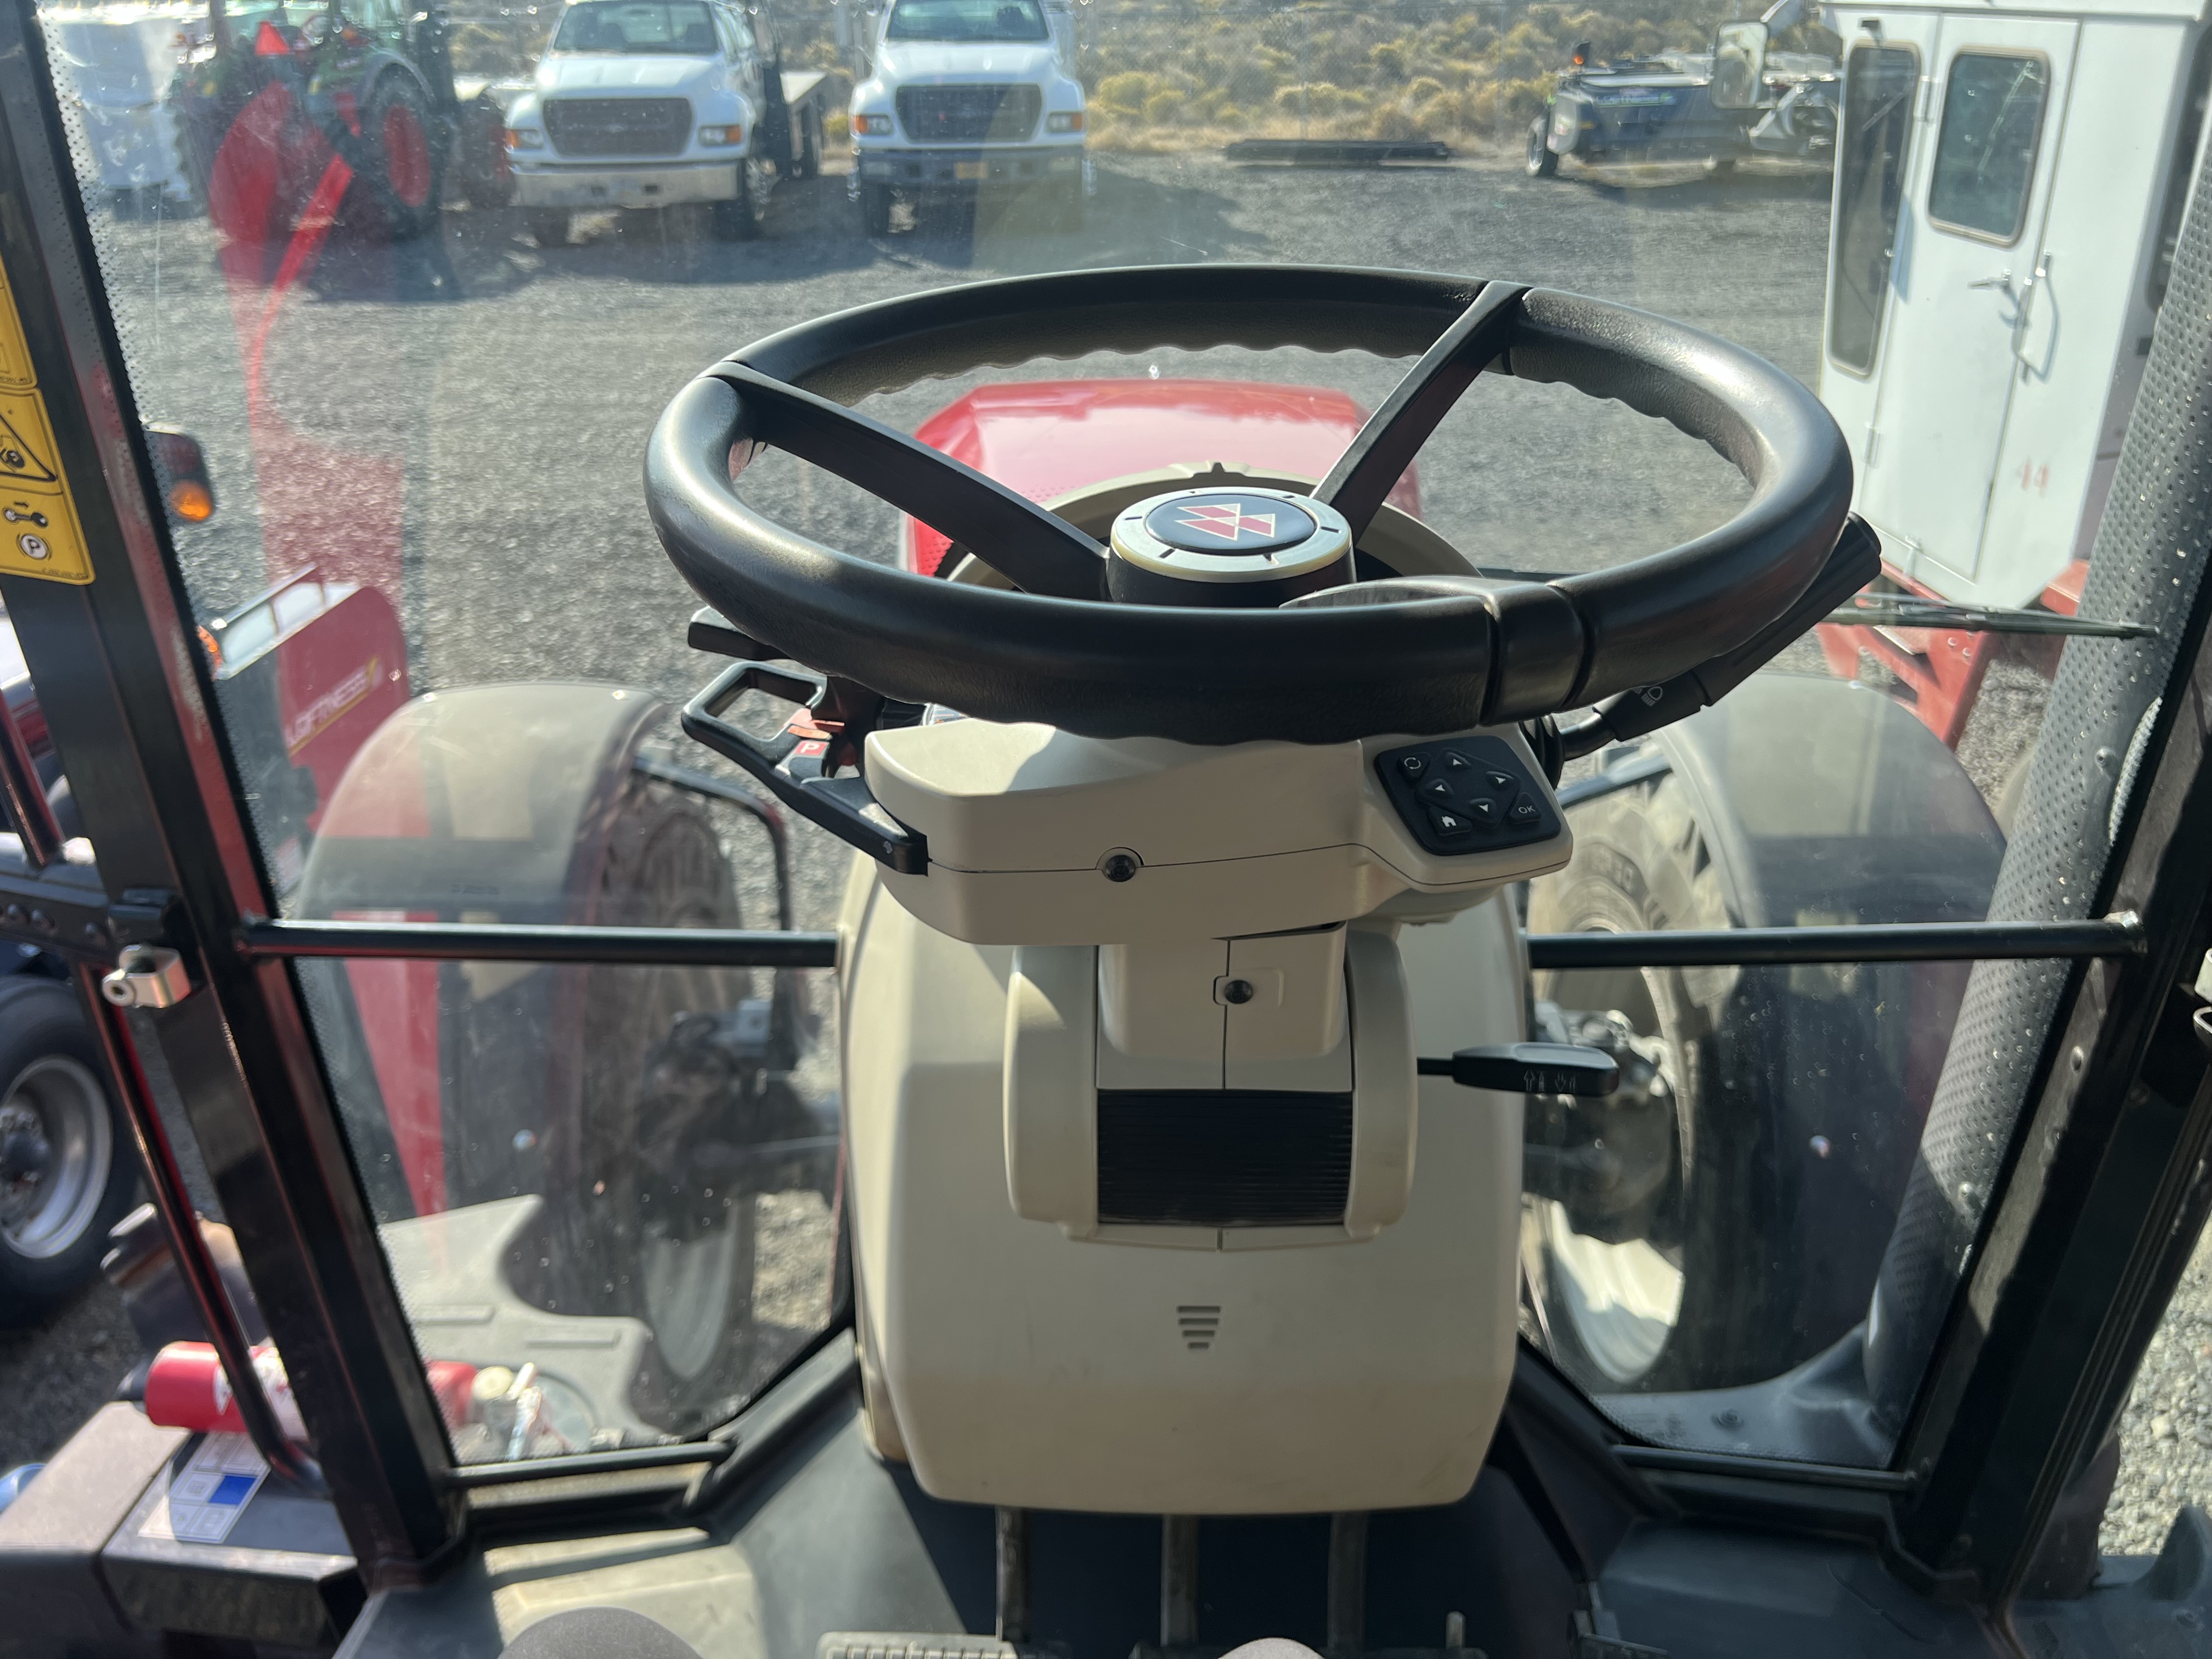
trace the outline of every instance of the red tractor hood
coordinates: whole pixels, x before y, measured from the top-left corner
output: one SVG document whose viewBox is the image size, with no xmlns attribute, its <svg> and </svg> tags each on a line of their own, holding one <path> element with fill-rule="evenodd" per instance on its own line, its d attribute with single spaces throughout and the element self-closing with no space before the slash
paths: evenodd
<svg viewBox="0 0 2212 1659">
<path fill-rule="evenodd" d="M 917 429 L 918 439 L 1036 501 L 1046 501 L 1081 489 L 1167 467 L 1219 462 L 1231 469 L 1320 480 L 1359 429 L 1367 414 L 1351 397 L 1333 390 L 1241 381 L 1134 379 L 1008 383 L 981 386 L 935 414 Z M 949 544 L 938 532 L 908 518 L 902 521 L 900 556 L 907 568 L 935 574 Z M 1390 503 L 1419 516 L 1417 476 L 1410 467 L 1390 494 Z"/>
</svg>

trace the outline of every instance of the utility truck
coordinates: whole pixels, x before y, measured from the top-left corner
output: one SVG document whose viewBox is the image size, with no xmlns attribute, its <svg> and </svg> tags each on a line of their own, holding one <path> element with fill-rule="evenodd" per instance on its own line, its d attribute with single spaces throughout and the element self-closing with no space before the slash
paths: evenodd
<svg viewBox="0 0 2212 1659">
<path fill-rule="evenodd" d="M 2134 618 L 2078 617 L 2090 552 L 2168 286 L 2181 222 L 2201 156 L 2212 46 L 2196 8 L 2176 0 L 2068 1 L 1997 18 L 1940 7 L 1861 4 L 1831 9 L 1849 41 L 1820 391 L 1850 441 L 1858 477 L 1856 507 L 1881 534 L 1890 599 L 1877 628 L 1823 631 L 1832 666 L 1848 674 L 1868 652 L 1898 679 L 1931 731 L 1955 746 L 1992 665 L 2022 662 L 2047 675 L 2066 633 L 2126 632 Z M 1999 804 L 2008 821 L 2024 788 L 2033 750 L 2014 762 Z M 2122 757 L 2136 738 L 2130 730 L 2114 738 Z"/>
<path fill-rule="evenodd" d="M 598 209 L 653 210 L 702 203 L 708 208 L 713 234 L 720 240 L 751 239 L 776 180 L 811 176 L 819 169 L 827 81 L 820 72 L 785 74 L 771 11 L 702 0 L 580 0 L 564 10 L 527 90 L 510 106 L 506 136 L 520 203 L 541 246 L 566 244 L 574 211 Z"/>
<path fill-rule="evenodd" d="M 971 200 L 987 190 L 1042 198 L 1060 228 L 1080 228 L 1089 186 L 1084 89 L 1076 76 L 1074 25 L 1066 6 L 1049 0 L 897 0 L 870 21 L 869 73 L 854 89 L 851 103 L 854 162 L 850 185 L 868 234 L 888 233 L 894 198 Z"/>
</svg>

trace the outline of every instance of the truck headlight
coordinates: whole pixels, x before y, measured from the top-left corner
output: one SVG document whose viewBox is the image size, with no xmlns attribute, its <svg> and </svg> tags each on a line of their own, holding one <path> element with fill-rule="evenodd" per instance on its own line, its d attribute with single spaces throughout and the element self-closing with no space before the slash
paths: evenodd
<svg viewBox="0 0 2212 1659">
<path fill-rule="evenodd" d="M 506 147 L 513 150 L 533 150 L 544 148 L 544 141 L 543 133 L 538 128 L 507 128 L 503 134 Z"/>
<path fill-rule="evenodd" d="M 857 134 L 864 136 L 890 136 L 894 131 L 894 119 L 890 114 L 857 114 L 853 118 L 853 130 Z"/>
<path fill-rule="evenodd" d="M 1062 134 L 1085 131 L 1085 118 L 1084 111 L 1054 112 L 1047 115 L 1046 128 L 1048 132 Z"/>
<path fill-rule="evenodd" d="M 744 141 L 745 131 L 742 125 L 702 126 L 698 131 L 698 143 L 705 147 L 731 146 L 739 144 Z"/>
</svg>

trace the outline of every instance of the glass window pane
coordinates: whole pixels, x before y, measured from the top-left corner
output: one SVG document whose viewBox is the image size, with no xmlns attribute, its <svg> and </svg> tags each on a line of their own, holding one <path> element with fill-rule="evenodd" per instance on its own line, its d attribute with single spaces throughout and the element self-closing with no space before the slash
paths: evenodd
<svg viewBox="0 0 2212 1659">
<path fill-rule="evenodd" d="M 455 1454 L 469 1462 L 647 1444 L 697 1434 L 732 1415 L 823 1330 L 832 1318 L 838 1132 L 834 1066 L 818 1047 L 822 977 L 797 972 L 374 961 L 311 961 L 299 969 L 383 1244 L 422 1357 L 477 1367 L 477 1407 L 455 1430 Z"/>
<path fill-rule="evenodd" d="M 2019 236 L 2024 222 L 2049 79 L 2047 65 L 2039 58 L 1961 52 L 1954 60 L 1949 73 L 1928 208 L 1931 221 L 2008 242 Z"/>
<path fill-rule="evenodd" d="M 1833 361 L 1862 373 L 1871 371 L 1877 349 L 1902 199 L 1914 96 L 1917 87 L 1917 54 L 1908 47 L 1857 46 L 1847 60 L 1830 289 L 1828 350 Z"/>
<path fill-rule="evenodd" d="M 1754 108 L 1711 119 L 1710 27 L 1685 20 L 1632 28 L 1462 3 L 1208 9 L 1130 0 L 907 0 L 870 14 L 800 0 L 754 20 L 789 75 L 827 77 L 787 125 L 741 113 L 683 43 L 719 14 L 699 0 L 610 0 L 453 14 L 449 54 L 404 6 L 389 52 L 429 87 L 423 104 L 364 85 L 304 9 L 229 3 L 237 40 L 269 18 L 282 52 L 224 47 L 193 0 L 47 6 L 51 58 L 137 410 L 201 441 L 218 505 L 170 531 L 275 902 L 288 917 L 827 927 L 854 868 L 849 848 L 798 822 L 781 844 L 722 791 L 746 786 L 677 730 L 671 714 L 724 665 L 685 643 L 695 595 L 660 550 L 638 488 L 639 456 L 667 400 L 704 367 L 752 340 L 824 315 L 972 281 L 1135 264 L 1330 263 L 1517 277 L 1644 308 L 1734 339 L 1816 389 L 1855 441 L 1880 419 L 1885 458 L 1971 428 L 1984 448 L 1887 512 L 1887 599 L 2134 617 L 2077 559 L 2094 540 L 2136 343 L 2090 296 L 2142 294 L 2158 237 L 2083 234 L 2045 379 L 2013 375 L 2004 309 L 1887 307 L 1894 265 L 1941 245 L 1904 189 L 1919 59 L 1909 44 L 1801 26 L 1772 41 Z M 1880 1463 L 1889 1431 L 1867 1397 L 1866 1312 L 1939 1116 L 1969 968 L 1844 965 L 1534 975 L 1506 1002 L 1622 1060 L 1618 1097 L 1524 1110 L 1528 1330 L 1621 1422 L 1668 1443 Z M 395 1263 L 429 1261 L 532 1209 L 492 1279 L 538 1315 L 633 1321 L 701 1378 L 696 1389 L 565 1415 L 566 1430 L 689 1432 L 752 1389 L 828 1311 L 763 1314 L 741 1342 L 714 1286 L 731 1224 L 705 1188 L 655 1188 L 665 1129 L 690 1171 L 759 1171 L 764 1146 L 828 1139 L 841 1121 L 836 988 L 807 978 L 821 1024 L 788 1065 L 755 1066 L 743 1035 L 805 976 L 363 962 L 302 969 L 355 1152 Z M 2053 676 L 2137 644 L 1913 624 L 1822 627 L 1707 714 L 1580 762 L 1564 783 L 1577 860 L 1524 895 L 1537 933 L 1972 920 L 1984 915 L 2032 799 Z M 1294 348 L 1092 351 L 989 368 L 862 398 L 864 411 L 1077 517 L 1136 480 L 1224 466 L 1288 483 L 1321 479 L 1408 367 L 1402 356 Z M 1705 442 L 1568 386 L 1482 374 L 1390 496 L 1473 569 L 1545 574 L 1614 568 L 1705 536 L 1751 499 L 1745 479 Z M 2009 234 L 2044 123 L 2058 134 L 2054 20 L 2014 19 L 1951 76 L 1936 206 L 1949 222 Z M 834 476 L 769 453 L 743 472 L 745 502 L 829 548 L 934 577 L 945 538 Z M 817 1160 L 754 1181 L 755 1285 L 827 1284 L 831 1219 Z M 2027 503 L 1971 576 L 1915 557 L 1945 509 Z M 1446 147 L 1378 167 L 1247 165 L 1243 140 Z M 1985 325 L 1996 393 L 1977 404 L 1928 334 Z M 338 158 L 304 99 L 308 85 L 356 95 L 366 149 Z M 2186 86 L 2186 29 L 2140 36 L 2136 89 Z M 460 1339 L 421 1310 L 479 1305 L 404 1267 L 427 1356 Z M 997 1015 L 963 1090 L 997 1123 Z M 776 1071 L 813 1123 L 747 1117 Z M 1998 453 L 2021 410 L 2043 422 L 2033 467 Z M 2170 157 L 2144 149 L 2133 199 L 2157 203 Z M 2143 708 L 2117 696 L 2075 702 L 2116 714 L 2123 754 Z M 2106 845 L 2109 797 L 2075 839 Z"/>
</svg>

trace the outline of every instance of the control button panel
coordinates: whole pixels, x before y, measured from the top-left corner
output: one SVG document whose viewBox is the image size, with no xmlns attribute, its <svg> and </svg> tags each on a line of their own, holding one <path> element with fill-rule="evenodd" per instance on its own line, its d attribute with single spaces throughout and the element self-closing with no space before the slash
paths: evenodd
<svg viewBox="0 0 2212 1659">
<path fill-rule="evenodd" d="M 1418 843 L 1429 853 L 1453 856 L 1541 842 L 1559 834 L 1560 825 L 1549 789 L 1531 774 L 1504 739 L 1479 736 L 1441 739 L 1388 750 L 1374 762 L 1388 796 Z"/>
</svg>

